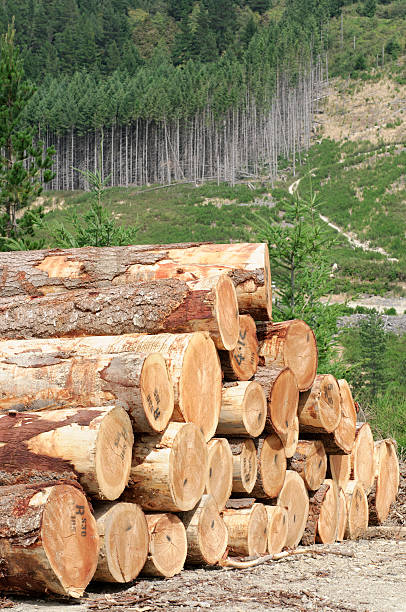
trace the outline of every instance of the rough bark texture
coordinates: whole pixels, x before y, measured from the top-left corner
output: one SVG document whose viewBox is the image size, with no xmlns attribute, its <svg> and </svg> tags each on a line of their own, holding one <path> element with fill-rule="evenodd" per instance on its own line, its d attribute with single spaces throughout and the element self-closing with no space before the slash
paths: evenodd
<svg viewBox="0 0 406 612">
<path fill-rule="evenodd" d="M 294 455 L 288 461 L 288 469 L 295 471 L 302 477 L 307 488 L 311 490 L 317 490 L 321 485 L 325 479 L 327 467 L 327 457 L 322 442 L 318 441 L 299 441 Z"/>
<path fill-rule="evenodd" d="M 239 335 L 236 346 L 232 351 L 220 351 L 219 354 L 222 368 L 225 380 L 233 381 L 237 380 L 246 381 L 250 380 L 255 373 L 257 369 L 259 357 L 258 354 L 258 344 L 255 321 L 250 315 L 240 315 L 239 320 Z"/>
<path fill-rule="evenodd" d="M 329 486 L 328 484 L 322 484 L 316 492 L 309 497 L 309 513 L 308 518 L 301 542 L 305 546 L 310 546 L 316 543 L 317 523 L 319 519 L 322 504 L 326 496 Z"/>
</svg>

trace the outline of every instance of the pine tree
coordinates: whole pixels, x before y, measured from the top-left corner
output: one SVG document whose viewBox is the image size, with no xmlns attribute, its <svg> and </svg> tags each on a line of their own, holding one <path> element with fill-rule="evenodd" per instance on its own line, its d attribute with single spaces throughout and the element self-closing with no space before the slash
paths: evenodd
<svg viewBox="0 0 406 612">
<path fill-rule="evenodd" d="M 387 379 L 386 375 L 385 362 L 387 343 L 387 335 L 384 329 L 382 317 L 377 312 L 371 312 L 362 319 L 359 326 L 360 344 L 360 362 L 358 366 L 359 377 L 357 381 L 359 387 L 365 399 L 369 401 L 374 400 L 378 393 L 383 392 Z"/>
</svg>

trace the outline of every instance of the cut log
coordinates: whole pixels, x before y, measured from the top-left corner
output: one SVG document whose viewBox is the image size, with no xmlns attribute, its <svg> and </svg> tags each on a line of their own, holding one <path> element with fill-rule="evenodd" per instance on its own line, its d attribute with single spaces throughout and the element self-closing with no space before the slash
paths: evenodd
<svg viewBox="0 0 406 612">
<path fill-rule="evenodd" d="M 211 495 L 216 503 L 219 511 L 223 510 L 227 501 L 231 494 L 233 482 L 233 456 L 228 441 L 224 438 L 214 438 L 208 442 L 208 470 L 205 493 Z"/>
<path fill-rule="evenodd" d="M 253 497 L 261 499 L 270 498 L 276 498 L 279 494 L 282 488 L 285 478 L 287 463 L 283 445 L 276 433 L 256 440 L 255 441 L 257 452 L 257 478 L 253 489 L 249 494 Z"/>
<path fill-rule="evenodd" d="M 393 445 L 393 450 L 397 455 L 397 443 L 395 439 L 391 438 L 387 438 L 387 439 L 375 441 L 374 444 L 374 450 L 375 472 L 375 479 L 379 475 L 380 469 L 381 460 L 385 457 L 388 451 L 387 443 Z"/>
<path fill-rule="evenodd" d="M 297 445 L 296 451 L 292 458 L 288 459 L 288 469 L 297 472 L 302 478 L 307 488 L 314 491 L 319 489 L 326 477 L 327 463 L 327 457 L 322 442 L 318 441 L 299 441 Z"/>
<path fill-rule="evenodd" d="M 260 503 L 255 503 L 249 508 L 235 509 L 225 509 L 222 515 L 228 532 L 228 540 L 229 554 L 233 556 L 246 556 L 261 555 L 266 552 L 268 543 L 268 517 L 266 509 L 264 505 Z"/>
<path fill-rule="evenodd" d="M 299 420 L 297 416 L 296 416 L 291 427 L 290 426 L 286 433 L 279 433 L 278 435 L 282 442 L 284 446 L 285 454 L 286 458 L 292 458 L 296 451 L 299 438 Z"/>
<path fill-rule="evenodd" d="M 255 321 L 250 315 L 239 315 L 239 336 L 235 348 L 231 351 L 220 351 L 220 360 L 225 379 L 231 381 L 238 380 L 245 381 L 250 380 L 255 373 L 257 369 L 259 357 L 258 356 L 258 344 Z"/>
<path fill-rule="evenodd" d="M 82 406 L 88 407 L 105 405 L 112 401 L 120 404 L 129 413 L 135 431 L 154 433 L 164 430 L 172 415 L 174 406 L 173 391 L 164 358 L 158 353 L 147 355 L 132 353 L 124 353 L 120 355 L 94 355 L 90 357 L 72 356 L 68 353 L 60 352 L 51 353 L 30 351 L 30 341 L 21 341 L 21 353 L 4 355 L 0 359 L 0 410 L 33 411 Z"/>
<path fill-rule="evenodd" d="M 351 453 L 355 441 L 356 423 L 356 412 L 355 405 L 349 385 L 345 379 L 340 379 L 338 382 L 341 399 L 340 403 L 341 409 L 341 418 L 339 423 L 335 430 L 328 434 L 319 434 L 319 438 L 323 443 L 328 454 L 338 455 Z"/>
<path fill-rule="evenodd" d="M 353 540 L 360 538 L 366 531 L 368 527 L 368 505 L 367 496 L 362 485 L 356 481 L 350 480 L 346 488 L 345 492 L 347 511 L 347 521 L 345 531 L 345 538 Z"/>
<path fill-rule="evenodd" d="M 96 522 L 91 512 L 85 496 L 78 487 L 67 484 L 39 483 L 30 485 L 19 485 L 0 488 L 0 557 L 2 561 L 0 576 L 0 591 L 28 594 L 39 594 L 50 593 L 77 598 L 82 596 L 96 569 L 98 556 L 99 544 Z"/>
<path fill-rule="evenodd" d="M 337 485 L 345 491 L 351 475 L 351 455 L 329 455 L 329 465 L 328 474 L 332 479 L 336 481 Z"/>
<path fill-rule="evenodd" d="M 277 499 L 276 504 L 285 508 L 288 514 L 288 532 L 285 545 L 290 548 L 296 547 L 302 538 L 307 521 L 309 512 L 309 497 L 306 488 L 302 479 L 295 471 L 287 470 L 283 487 Z"/>
<path fill-rule="evenodd" d="M 186 244 L 154 245 L 69 249 L 62 250 L 58 249 L 0 254 L 0 269 L 1 275 L 0 298 L 16 295 L 41 296 L 73 289 L 95 289 L 118 285 L 124 285 L 165 278 L 175 278 L 186 281 L 206 278 L 224 272 L 229 274 L 236 288 L 241 312 L 250 312 L 257 321 L 271 319 L 272 309 L 271 279 L 268 248 L 266 244 L 241 243 L 237 244 L 212 244 L 184 243 Z"/>
<path fill-rule="evenodd" d="M 257 330 L 259 345 L 260 365 L 275 367 L 289 367 L 296 377 L 299 390 L 306 391 L 310 389 L 316 376 L 318 360 L 318 354 L 315 336 L 310 327 L 303 321 L 299 319 L 274 323 L 266 322 L 258 324 Z"/>
<path fill-rule="evenodd" d="M 375 467 L 374 442 L 372 432 L 368 422 L 361 424 L 357 424 L 355 443 L 351 455 L 351 479 L 357 481 L 364 489 L 367 495 L 370 492 L 375 478 Z"/>
<path fill-rule="evenodd" d="M 204 495 L 198 505 L 192 510 L 186 513 L 182 513 L 180 517 L 186 529 L 187 543 L 187 563 L 192 564 L 202 564 L 215 565 L 223 556 L 226 550 L 228 541 L 228 533 L 224 522 L 218 510 L 215 500 L 209 495 Z"/>
<path fill-rule="evenodd" d="M 100 504 L 95 509 L 95 515 L 100 541 L 100 550 L 97 568 L 93 580 L 114 583 L 128 583 L 137 577 L 144 565 L 147 557 L 149 541 L 149 536 L 147 522 L 144 514 L 138 505 L 127 503 L 120 502 L 113 504 Z"/>
<path fill-rule="evenodd" d="M 369 508 L 369 525 L 380 525 L 385 521 L 389 514 L 393 502 L 395 501 L 399 487 L 399 482 L 400 476 L 398 459 L 396 453 L 396 447 L 391 439 L 380 441 L 379 448 L 378 474 L 375 480 L 368 498 Z M 377 443 L 375 443 L 375 448 L 377 447 Z"/>
<path fill-rule="evenodd" d="M 127 413 L 120 407 L 108 407 L 58 410 L 35 413 L 13 413 L 0 415 L 0 485 L 8 485 L 37 482 L 44 479 L 45 472 L 47 480 L 78 479 L 85 491 L 99 499 L 115 500 L 119 497 L 127 483 L 130 473 L 133 438 L 131 423 Z"/>
<path fill-rule="evenodd" d="M 219 421 L 216 433 L 220 435 L 225 435 L 247 437 L 258 437 L 264 430 L 267 413 L 267 404 L 265 394 L 260 384 L 254 381 L 240 381 L 242 382 L 227 383 L 223 386 L 222 395 L 222 401 Z"/>
<path fill-rule="evenodd" d="M 316 376 L 315 380 L 310 390 L 300 394 L 298 411 L 300 431 L 313 434 L 328 433 L 332 432 L 338 427 L 341 417 L 341 398 L 338 383 L 334 376 L 321 374 Z"/>
<path fill-rule="evenodd" d="M 236 493 L 251 493 L 257 478 L 257 451 L 253 440 L 249 439 L 233 439 L 229 439 L 229 442 L 233 457 L 233 482 L 232 491 Z"/>
<path fill-rule="evenodd" d="M 123 495 L 125 501 L 140 504 L 143 509 L 155 511 L 184 511 L 192 509 L 196 504 L 203 493 L 207 477 L 208 456 L 206 444 L 202 435 L 196 425 L 192 424 L 171 423 L 163 434 L 155 436 L 139 436 L 134 445 L 131 472 L 128 486 Z"/>
<path fill-rule="evenodd" d="M 279 434 L 286 434 L 293 424 L 297 413 L 299 393 L 295 377 L 291 370 L 287 368 L 258 367 L 254 380 L 263 386 L 267 402 L 267 418 L 265 430 Z"/>
<path fill-rule="evenodd" d="M 309 500 L 309 513 L 307 522 L 302 539 L 302 544 L 306 546 L 312 545 L 316 542 L 326 544 L 335 542 L 338 527 L 339 513 L 339 503 L 338 488 L 336 483 L 331 480 L 325 480 L 318 490 L 311 494 Z"/>
<path fill-rule="evenodd" d="M 346 503 L 346 499 L 344 491 L 340 486 L 339 489 L 339 512 L 337 534 L 336 539 L 340 542 L 345 539 L 345 531 L 348 518 L 348 515 Z"/>
<path fill-rule="evenodd" d="M 154 514 L 146 515 L 150 539 L 148 558 L 141 573 L 150 576 L 157 576 L 169 578 L 181 572 L 185 563 L 187 552 L 187 540 L 185 528 L 182 522 L 176 515 L 168 513 Z"/>
<path fill-rule="evenodd" d="M 280 506 L 272 506 L 266 505 L 266 509 L 268 516 L 268 553 L 272 555 L 279 553 L 285 546 L 288 530 L 288 515 L 286 509 Z"/>
</svg>

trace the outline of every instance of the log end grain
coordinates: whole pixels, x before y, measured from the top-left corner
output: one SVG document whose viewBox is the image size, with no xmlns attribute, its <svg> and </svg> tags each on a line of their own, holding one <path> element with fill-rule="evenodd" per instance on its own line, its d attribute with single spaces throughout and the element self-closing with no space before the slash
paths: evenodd
<svg viewBox="0 0 406 612">
<path fill-rule="evenodd" d="M 258 463 L 258 472 L 257 481 L 251 493 L 255 497 L 260 498 L 276 498 L 279 494 L 284 483 L 286 471 L 287 462 L 282 442 L 276 434 L 272 434 L 263 439 L 257 440 L 258 448 L 258 453 L 257 457 Z"/>
<path fill-rule="evenodd" d="M 228 534 L 226 526 L 218 510 L 217 505 L 211 495 L 204 495 L 199 503 L 194 510 L 180 515 L 185 526 L 188 545 L 187 562 L 191 564 L 203 564 L 214 565 L 222 558 L 226 550 L 228 542 Z"/>
<path fill-rule="evenodd" d="M 347 509 L 347 521 L 345 531 L 345 537 L 352 540 L 360 538 L 366 531 L 368 527 L 369 510 L 368 505 L 367 496 L 362 485 L 356 481 L 350 480 L 346 488 L 345 493 Z"/>
<path fill-rule="evenodd" d="M 287 470 L 284 484 L 277 500 L 277 505 L 284 507 L 287 511 L 288 515 L 288 533 L 286 541 L 286 546 L 291 547 L 296 547 L 302 538 L 307 521 L 309 512 L 309 497 L 306 488 L 302 479 L 295 471 Z"/>
<path fill-rule="evenodd" d="M 285 547 L 288 531 L 288 517 L 287 510 L 280 506 L 271 506 L 267 505 L 266 509 L 268 516 L 268 553 L 273 555 L 279 553 Z"/>
<path fill-rule="evenodd" d="M 337 483 L 331 479 L 327 479 L 323 482 L 329 486 L 320 509 L 320 512 L 317 523 L 317 528 L 316 541 L 325 544 L 333 543 L 336 539 L 339 520 L 339 495 Z"/>
<path fill-rule="evenodd" d="M 345 531 L 348 518 L 346 499 L 344 491 L 340 486 L 339 488 L 339 508 L 338 521 L 337 534 L 336 538 L 339 542 L 345 540 Z"/>
<path fill-rule="evenodd" d="M 249 439 L 244 440 L 230 439 L 229 442 L 231 447 L 233 458 L 233 484 L 232 491 L 236 493 L 251 493 L 256 482 L 258 465 L 257 458 L 257 451 L 253 440 Z"/>
<path fill-rule="evenodd" d="M 356 480 L 364 489 L 367 494 L 371 491 L 375 476 L 375 452 L 373 436 L 369 423 L 364 423 L 357 425 L 355 442 L 351 454 L 351 479 Z"/>
<path fill-rule="evenodd" d="M 399 470 L 399 464 L 396 452 L 395 446 L 392 440 L 384 440 L 379 455 L 378 474 L 368 499 L 369 505 L 369 525 L 380 525 L 385 521 L 390 511 L 391 505 L 395 500 L 398 492 L 400 475 Z"/>
<path fill-rule="evenodd" d="M 338 383 L 334 376 L 327 374 L 318 374 L 310 390 L 300 394 L 298 411 L 300 427 L 301 431 L 312 433 L 331 433 L 338 427 L 341 417 L 341 397 Z"/>
<path fill-rule="evenodd" d="M 176 515 L 169 513 L 156 514 L 146 515 L 150 537 L 149 552 L 147 560 L 141 574 L 152 576 L 158 576 L 169 578 L 181 572 L 185 563 L 187 552 L 187 541 L 185 528 L 181 520 Z"/>
<path fill-rule="evenodd" d="M 225 438 L 214 438 L 208 442 L 208 469 L 206 485 L 206 493 L 211 495 L 216 503 L 219 510 L 223 510 L 232 492 L 233 476 L 233 458 L 229 443 Z"/>
<path fill-rule="evenodd" d="M 145 359 L 140 379 L 141 395 L 146 419 L 152 432 L 160 432 L 165 429 L 172 416 L 174 407 L 174 393 L 173 386 L 169 378 L 166 362 L 162 355 L 158 353 L 151 353 Z"/>
<path fill-rule="evenodd" d="M 239 315 L 239 333 L 237 343 L 234 349 L 228 352 L 220 351 L 220 358 L 225 380 L 237 380 L 246 381 L 252 378 L 257 369 L 259 359 L 258 352 L 258 344 L 255 321 L 250 315 Z"/>
<path fill-rule="evenodd" d="M 338 486 L 345 490 L 350 479 L 351 473 L 351 455 L 328 455 L 329 463 L 329 472 L 332 478 L 336 481 Z"/>
</svg>

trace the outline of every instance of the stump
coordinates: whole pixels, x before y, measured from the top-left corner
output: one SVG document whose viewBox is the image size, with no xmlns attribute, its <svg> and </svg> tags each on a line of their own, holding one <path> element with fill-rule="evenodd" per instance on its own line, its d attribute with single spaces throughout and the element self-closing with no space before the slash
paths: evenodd
<svg viewBox="0 0 406 612">
<path fill-rule="evenodd" d="M 293 426 L 295 417 L 297 416 L 298 400 L 299 394 L 296 380 L 292 371 L 288 368 L 282 368 L 258 367 L 254 380 L 263 386 L 267 402 L 267 417 L 265 430 L 279 434 L 287 434 L 288 430 Z"/>
<path fill-rule="evenodd" d="M 300 431 L 313 434 L 315 433 L 320 434 L 330 433 L 338 427 L 341 417 L 341 397 L 338 383 L 334 376 L 321 374 L 316 376 L 315 380 L 310 390 L 300 394 L 298 411 Z"/>
<path fill-rule="evenodd" d="M 233 482 L 232 491 L 236 493 L 251 493 L 255 484 L 257 477 L 257 452 L 253 440 L 249 439 L 228 439 L 232 453 L 233 459 Z"/>
<path fill-rule="evenodd" d="M 291 427 L 290 427 L 286 433 L 279 433 L 278 435 L 282 442 L 284 446 L 285 454 L 286 458 L 292 458 L 296 451 L 299 438 L 299 420 L 297 416 L 296 416 Z"/>
<path fill-rule="evenodd" d="M 97 564 L 99 544 L 96 522 L 92 515 L 86 498 L 78 487 L 67 484 L 38 483 L 30 485 L 19 485 L 0 488 L 0 556 L 2 560 L 0 578 L 0 592 L 22 593 L 27 595 L 51 593 L 78 598 L 82 596 L 95 571 Z"/>
<path fill-rule="evenodd" d="M 240 381 L 242 382 L 226 383 L 223 387 L 221 409 L 216 434 L 221 435 L 248 437 L 256 437 L 261 434 L 265 426 L 267 411 L 267 404 L 264 391 L 258 383 L 254 381 Z"/>
<path fill-rule="evenodd" d="M 190 510 L 194 507 L 203 493 L 207 477 L 207 449 L 203 436 L 195 424 L 170 423 L 165 432 L 158 436 L 139 436 L 134 445 L 132 463 L 128 486 L 123 495 L 122 500 L 138 504 L 145 510 L 174 512 Z"/>
<path fill-rule="evenodd" d="M 366 494 L 362 485 L 356 481 L 350 480 L 346 488 L 345 492 L 347 511 L 347 521 L 345 531 L 345 538 L 353 540 L 361 537 L 366 532 L 368 525 L 368 503 Z"/>
<path fill-rule="evenodd" d="M 290 367 L 296 378 L 299 391 L 306 391 L 311 388 L 317 371 L 318 355 L 316 340 L 313 331 L 303 320 L 293 320 L 274 323 L 267 322 L 259 324 L 257 328 L 259 343 L 260 364 L 275 367 Z"/>
<path fill-rule="evenodd" d="M 223 513 L 223 517 L 228 533 L 228 540 L 229 554 L 235 556 L 246 556 L 261 555 L 265 553 L 267 549 L 268 539 L 268 517 L 266 509 L 264 505 L 260 503 L 254 503 L 250 508 L 232 509 L 226 509 Z"/>
<path fill-rule="evenodd" d="M 148 527 L 144 513 L 138 505 L 127 503 L 119 502 L 114 504 L 102 504 L 95 507 L 95 515 L 100 541 L 100 547 L 99 558 L 94 580 L 113 583 L 124 583 L 132 581 L 137 577 L 144 565 L 147 557 L 149 541 Z"/>
<path fill-rule="evenodd" d="M 148 558 L 141 573 L 148 576 L 157 576 L 169 578 L 181 572 L 185 563 L 187 552 L 187 541 L 186 532 L 183 523 L 176 515 L 168 513 L 160 513 L 146 515 L 150 539 Z"/>
<path fill-rule="evenodd" d="M 261 499 L 268 498 L 276 498 L 279 494 L 282 488 L 285 478 L 286 470 L 286 458 L 283 445 L 276 433 L 268 436 L 260 438 L 255 441 L 257 452 L 257 478 L 254 486 L 252 490 L 249 494 L 253 497 Z"/>
<path fill-rule="evenodd" d="M 315 491 L 320 487 L 325 479 L 327 467 L 327 457 L 322 442 L 318 441 L 308 441 L 304 440 L 298 442 L 295 454 L 288 461 L 288 469 L 297 472 L 302 478 L 307 488 Z"/>
<path fill-rule="evenodd" d="M 97 498 L 113 500 L 119 497 L 127 484 L 130 472 L 133 437 L 130 419 L 125 411 L 119 407 L 110 406 L 106 408 L 84 408 L 50 411 L 35 413 L 13 413 L 0 415 L 0 485 L 10 485 L 24 483 L 34 483 L 45 479 L 49 480 L 72 479 L 77 478 L 87 492 Z"/>
<path fill-rule="evenodd" d="M 288 532 L 285 545 L 290 548 L 296 547 L 302 538 L 307 521 L 309 512 L 309 499 L 307 491 L 302 478 L 294 471 L 287 470 L 283 487 L 277 499 L 276 504 L 285 508 L 288 514 Z"/>
<path fill-rule="evenodd" d="M 379 453 L 378 474 L 373 484 L 372 489 L 368 497 L 369 511 L 369 525 L 380 525 L 385 521 L 389 514 L 392 505 L 396 498 L 399 486 L 399 464 L 396 453 L 396 449 L 393 441 L 389 439 L 375 443 L 375 448 L 379 445 Z"/>
<path fill-rule="evenodd" d="M 344 378 L 338 381 L 341 399 L 340 403 L 341 409 L 341 418 L 339 423 L 335 430 L 329 434 L 320 434 L 319 438 L 324 444 L 326 452 L 334 455 L 351 453 L 355 441 L 356 423 L 356 411 L 354 401 L 348 383 Z"/>
<path fill-rule="evenodd" d="M 318 490 L 310 494 L 309 502 L 309 513 L 306 525 L 302 539 L 302 544 L 306 546 L 312 545 L 316 542 L 326 544 L 335 542 L 337 532 L 339 516 L 339 501 L 337 484 L 332 480 L 325 480 Z"/>
<path fill-rule="evenodd" d="M 257 370 L 258 362 L 258 344 L 255 320 L 249 315 L 239 315 L 239 334 L 236 346 L 232 351 L 220 351 L 219 354 L 225 380 L 233 381 L 237 380 L 246 381 L 252 378 Z"/>
<path fill-rule="evenodd" d="M 268 554 L 274 555 L 282 551 L 285 546 L 288 530 L 288 515 L 286 509 L 280 506 L 271 506 L 267 505 L 266 509 L 268 516 Z"/>
<path fill-rule="evenodd" d="M 329 455 L 329 467 L 328 474 L 332 479 L 336 481 L 337 485 L 345 491 L 351 475 L 351 455 Z"/>
<path fill-rule="evenodd" d="M 339 510 L 338 523 L 337 534 L 336 538 L 338 542 L 345 540 L 345 530 L 348 518 L 347 508 L 346 503 L 346 499 L 344 491 L 340 486 L 339 488 Z"/>
<path fill-rule="evenodd" d="M 187 563 L 195 565 L 200 564 L 215 565 L 223 556 L 226 550 L 228 541 L 228 533 L 224 522 L 218 510 L 217 505 L 211 495 L 204 495 L 199 503 L 194 509 L 189 512 L 180 514 L 180 517 L 186 529 L 187 543 Z"/>
<path fill-rule="evenodd" d="M 364 489 L 367 495 L 370 491 L 374 482 L 375 472 L 374 441 L 371 429 L 368 423 L 357 424 L 356 436 L 354 446 L 351 455 L 351 479 L 357 481 Z"/>
<path fill-rule="evenodd" d="M 231 495 L 233 482 L 233 458 L 229 443 L 225 438 L 215 438 L 208 442 L 208 472 L 206 484 L 205 493 L 211 495 L 216 503 L 220 512 L 225 506 L 226 502 Z"/>
</svg>

